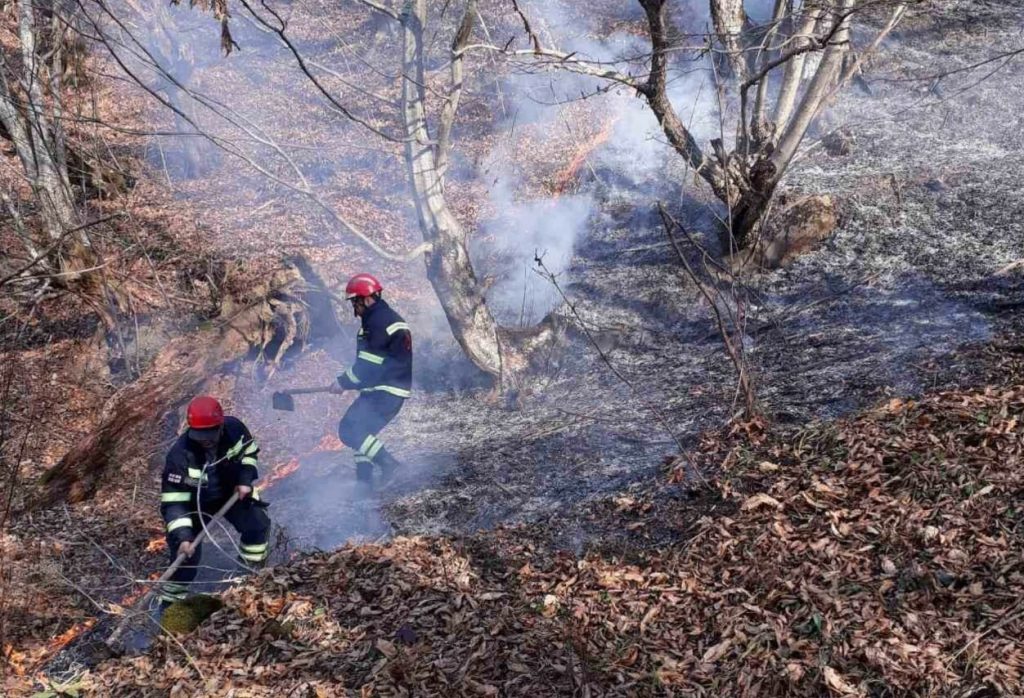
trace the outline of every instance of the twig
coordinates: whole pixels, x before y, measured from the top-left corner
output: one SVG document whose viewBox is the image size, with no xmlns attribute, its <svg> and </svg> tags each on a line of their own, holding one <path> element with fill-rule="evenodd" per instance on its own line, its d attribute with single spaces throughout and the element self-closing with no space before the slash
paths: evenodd
<svg viewBox="0 0 1024 698">
<path fill-rule="evenodd" d="M 972 646 L 988 635 L 1018 619 L 1024 614 L 1024 608 L 1020 608 L 1024 605 L 1024 600 L 1017 602 L 1000 620 L 994 623 L 987 629 L 969 641 L 947 661 L 946 666 L 948 667 L 960 656 Z"/>
<path fill-rule="evenodd" d="M 757 414 L 756 397 L 750 381 L 746 364 L 742 356 L 742 349 L 736 347 L 736 341 L 727 327 L 718 306 L 690 264 L 686 256 L 678 244 L 673 231 L 682 227 L 668 212 L 660 201 L 658 207 L 666 232 L 679 258 L 687 272 L 709 304 L 714 315 L 727 352 L 736 369 L 738 377 L 737 388 L 743 395 L 746 405 L 746 415 L 751 417 Z M 731 318 L 733 326 L 737 328 L 738 318 Z M 716 291 L 721 297 L 721 292 L 716 285 Z"/>
<path fill-rule="evenodd" d="M 627 386 L 634 395 L 661 425 L 681 452 L 685 450 L 683 443 L 674 432 L 664 416 L 646 397 L 642 395 L 628 379 L 618 370 L 587 328 L 585 323 L 578 313 L 575 306 L 566 295 L 552 272 L 548 269 L 539 253 L 535 253 L 535 262 L 566 304 L 576 320 L 581 330 L 597 352 L 602 361 L 621 382 Z"/>
<path fill-rule="evenodd" d="M 38 254 L 30 261 L 14 272 L 4 277 L 0 278 L 0 287 L 19 277 L 26 271 L 47 258 L 62 245 L 66 238 L 72 234 L 113 219 L 122 217 L 125 214 L 117 213 L 89 222 L 77 227 L 66 230 L 47 248 Z M 89 270 L 77 270 L 70 272 L 65 272 L 64 275 L 82 273 Z M 28 277 L 31 278 L 48 278 L 55 275 L 47 275 L 44 277 Z"/>
</svg>

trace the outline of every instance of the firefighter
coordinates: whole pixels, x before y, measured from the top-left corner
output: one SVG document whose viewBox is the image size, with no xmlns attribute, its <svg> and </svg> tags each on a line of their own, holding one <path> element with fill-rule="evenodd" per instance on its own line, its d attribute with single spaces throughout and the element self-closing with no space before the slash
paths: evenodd
<svg viewBox="0 0 1024 698">
<path fill-rule="evenodd" d="M 401 465 L 377 437 L 380 431 L 394 419 L 411 393 L 412 365 L 412 338 L 410 329 L 399 314 L 381 297 L 383 287 L 373 275 L 362 273 L 352 277 L 346 285 L 346 297 L 352 304 L 354 315 L 362 320 L 356 343 L 356 359 L 348 370 L 337 378 L 336 393 L 357 389 L 360 393 L 339 423 L 339 437 L 354 453 L 357 481 L 365 493 L 373 489 L 374 463 L 381 469 L 378 487 L 384 487 L 392 481 Z"/>
<path fill-rule="evenodd" d="M 244 564 L 251 566 L 263 563 L 267 558 L 270 521 L 254 483 L 258 476 L 257 468 L 259 448 L 246 426 L 237 418 L 225 415 L 219 402 L 213 397 L 202 395 L 194 398 L 187 407 L 187 430 L 179 436 L 167 455 L 161 483 L 161 513 L 165 523 L 168 549 L 172 563 L 181 551 L 188 554 L 187 560 L 162 587 L 160 596 L 163 607 L 187 596 L 188 586 L 195 578 L 202 548 L 193 542 L 203 525 L 200 515 L 207 521 L 237 491 L 239 499 L 224 516 L 241 535 L 240 558 Z"/>
</svg>

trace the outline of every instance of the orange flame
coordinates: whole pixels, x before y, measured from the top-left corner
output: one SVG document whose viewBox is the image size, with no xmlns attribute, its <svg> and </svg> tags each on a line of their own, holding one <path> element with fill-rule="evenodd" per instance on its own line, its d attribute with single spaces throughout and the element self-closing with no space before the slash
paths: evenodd
<svg viewBox="0 0 1024 698">
<path fill-rule="evenodd" d="M 151 553 L 157 553 L 166 551 L 167 546 L 165 537 L 161 536 L 152 539 L 146 546 L 146 552 Z"/>
<path fill-rule="evenodd" d="M 298 457 L 294 457 L 287 462 L 275 466 L 270 474 L 260 485 L 261 490 L 267 490 L 275 483 L 289 476 L 299 469 L 300 462 Z"/>
<path fill-rule="evenodd" d="M 47 654 L 53 654 L 60 650 L 80 635 L 94 626 L 97 619 L 89 619 L 76 624 L 57 637 L 53 639 L 47 647 Z"/>
<path fill-rule="evenodd" d="M 557 175 L 554 190 L 556 198 L 564 194 L 590 156 L 597 148 L 608 140 L 611 136 L 617 119 L 612 118 L 608 121 L 600 132 L 589 141 L 582 145 L 568 165 Z"/>
<path fill-rule="evenodd" d="M 336 435 L 329 433 L 322 437 L 313 450 L 314 452 L 335 451 L 339 451 L 343 449 L 344 445 Z"/>
</svg>

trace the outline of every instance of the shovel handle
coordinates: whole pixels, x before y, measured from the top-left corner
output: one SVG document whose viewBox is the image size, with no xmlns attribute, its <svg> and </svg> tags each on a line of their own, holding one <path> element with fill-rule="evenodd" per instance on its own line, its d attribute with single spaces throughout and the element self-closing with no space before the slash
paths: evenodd
<svg viewBox="0 0 1024 698">
<path fill-rule="evenodd" d="M 332 384 L 331 386 L 300 388 L 278 391 L 281 394 L 291 395 L 308 394 L 312 394 L 330 392 L 334 387 Z"/>
<path fill-rule="evenodd" d="M 187 559 L 187 555 L 181 552 L 163 574 L 153 584 L 149 591 L 132 604 L 114 631 L 106 641 L 107 646 L 119 652 L 117 644 L 132 617 L 130 611 L 143 605 L 153 594 L 159 590 L 161 584 L 169 580 Z M 220 521 L 239 499 L 236 491 L 215 514 L 208 524 L 196 535 L 193 542 L 197 544 L 201 543 L 206 536 L 208 528 Z"/>
</svg>

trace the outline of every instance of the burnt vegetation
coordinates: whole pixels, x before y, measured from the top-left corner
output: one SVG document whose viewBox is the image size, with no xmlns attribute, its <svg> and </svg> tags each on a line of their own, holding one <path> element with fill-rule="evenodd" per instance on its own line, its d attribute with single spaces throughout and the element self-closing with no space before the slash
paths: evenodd
<svg viewBox="0 0 1024 698">
<path fill-rule="evenodd" d="M 107 695 L 611 695 L 980 696 L 1024 693 L 1021 523 L 1023 232 L 1020 5 L 1010 0 L 638 0 L 629 3 L 463 0 L 145 3 L 134 0 L 0 0 L 0 692 Z M 213 615 L 191 633 L 164 632 L 142 606 L 164 567 L 156 472 L 192 394 L 215 393 L 255 431 L 275 528 L 271 568 L 251 577 L 222 554 L 200 573 Z M 347 366 L 356 328 L 340 290 L 351 273 L 370 270 L 385 281 L 385 296 L 413 326 L 416 394 L 386 434 L 407 470 L 384 496 L 360 501 L 335 426 L 349 398 L 303 393 L 288 414 L 271 410 L 273 392 L 328 383 Z M 102 639 L 128 628 L 138 656 L 112 658 Z M 211 530 L 215 548 L 232 549 L 226 533 Z"/>
</svg>

